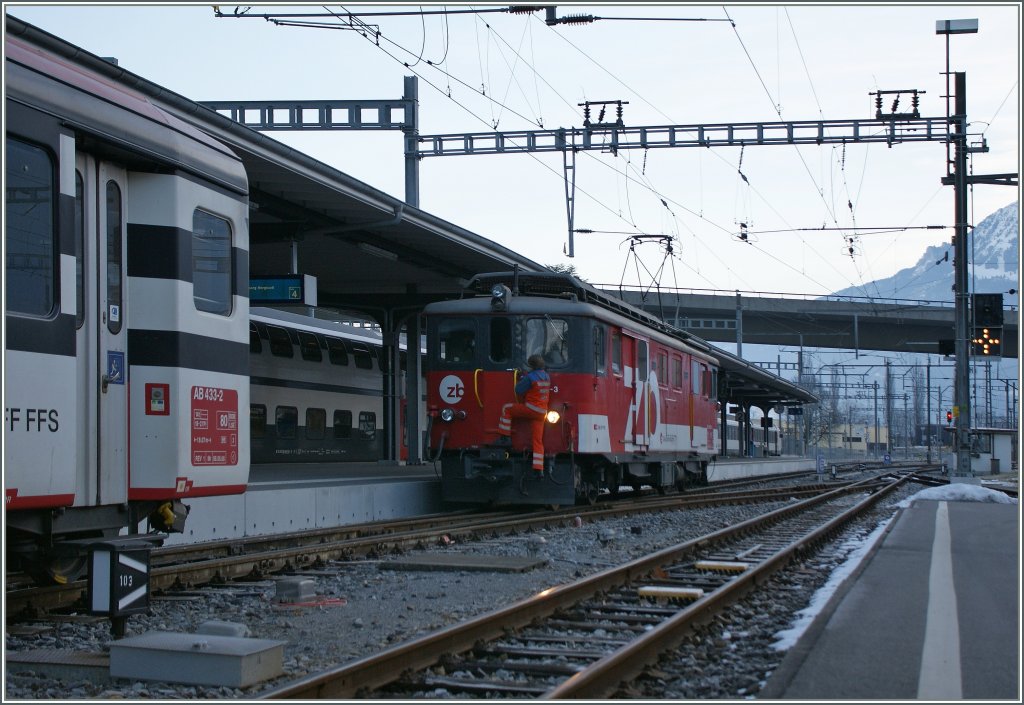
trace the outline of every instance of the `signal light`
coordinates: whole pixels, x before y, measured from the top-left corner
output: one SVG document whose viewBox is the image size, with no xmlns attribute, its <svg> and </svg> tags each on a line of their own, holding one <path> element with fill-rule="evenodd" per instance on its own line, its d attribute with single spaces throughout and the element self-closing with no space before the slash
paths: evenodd
<svg viewBox="0 0 1024 705">
<path fill-rule="evenodd" d="M 986 356 L 1001 356 L 1001 345 L 1002 329 L 994 327 L 976 327 L 974 330 L 974 336 L 971 341 L 974 354 Z"/>
<path fill-rule="evenodd" d="M 951 410 L 947 412 L 946 417 L 947 423 L 951 424 L 953 419 L 953 415 Z"/>
</svg>

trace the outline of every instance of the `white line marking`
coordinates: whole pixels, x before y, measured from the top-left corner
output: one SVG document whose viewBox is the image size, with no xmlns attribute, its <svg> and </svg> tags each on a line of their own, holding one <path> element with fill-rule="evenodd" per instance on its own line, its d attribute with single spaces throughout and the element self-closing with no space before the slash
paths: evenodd
<svg viewBox="0 0 1024 705">
<path fill-rule="evenodd" d="M 926 626 L 918 688 L 917 698 L 931 700 L 954 700 L 962 698 L 962 688 L 959 635 L 956 595 L 953 580 L 950 527 L 947 502 L 940 502 L 937 509 L 929 579 L 929 594 Z"/>
</svg>

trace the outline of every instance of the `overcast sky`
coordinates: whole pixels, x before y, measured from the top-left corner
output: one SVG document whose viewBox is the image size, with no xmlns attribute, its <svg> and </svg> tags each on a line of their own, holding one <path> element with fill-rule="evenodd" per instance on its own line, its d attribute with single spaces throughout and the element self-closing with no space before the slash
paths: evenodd
<svg viewBox="0 0 1024 705">
<path fill-rule="evenodd" d="M 919 89 L 922 116 L 945 116 L 946 39 L 935 34 L 935 20 L 978 18 L 979 33 L 951 37 L 951 71 L 965 71 L 972 141 L 985 137 L 990 151 L 972 158 L 973 174 L 1020 171 L 1020 4 L 916 5 L 558 5 L 557 16 L 590 14 L 605 18 L 590 24 L 545 25 L 543 13 L 465 12 L 505 7 L 498 5 L 326 5 L 334 12 L 458 9 L 453 15 L 364 17 L 372 32 L 277 26 L 260 18 L 216 18 L 211 5 L 30 6 L 6 2 L 5 11 L 101 56 L 115 56 L 122 67 L 194 100 L 263 99 L 381 99 L 402 97 L 403 76 L 419 74 L 420 130 L 422 135 L 582 126 L 582 101 L 627 100 L 622 119 L 627 126 L 874 118 L 874 91 Z M 948 242 L 953 230 L 912 229 L 953 223 L 953 190 L 939 183 L 945 172 L 946 147 L 938 142 L 894 145 L 724 147 L 585 152 L 577 157 L 576 227 L 602 232 L 576 235 L 573 260 L 562 254 L 568 238 L 560 154 L 431 157 L 421 161 L 421 208 L 547 264 L 572 264 L 591 283 L 646 285 L 659 270 L 661 285 L 709 289 L 820 294 L 888 276 L 916 262 L 927 246 Z M 401 132 L 352 133 L 272 133 L 274 137 L 399 198 L 405 196 Z M 1019 197 L 1017 188 L 976 185 L 970 197 L 972 225 Z M 324 5 L 254 6 L 248 14 L 323 12 Z M 630 251 L 629 236 L 638 234 L 672 236 L 673 258 L 656 237 Z M 740 223 L 746 223 L 748 242 L 739 241 Z M 909 110 L 910 97 L 903 95 L 898 109 Z M 611 18 L 664 18 L 655 22 Z"/>
</svg>

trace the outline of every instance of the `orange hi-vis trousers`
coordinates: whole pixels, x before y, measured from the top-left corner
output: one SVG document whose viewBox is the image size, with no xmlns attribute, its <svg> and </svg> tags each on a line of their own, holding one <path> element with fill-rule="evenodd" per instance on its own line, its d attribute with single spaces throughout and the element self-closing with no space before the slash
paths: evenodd
<svg viewBox="0 0 1024 705">
<path fill-rule="evenodd" d="M 530 420 L 532 433 L 532 446 L 533 456 L 532 467 L 534 471 L 544 472 L 544 454 L 543 439 L 545 412 L 539 410 L 526 404 L 520 403 L 507 403 L 502 408 L 498 426 L 499 435 L 511 437 L 512 418 L 524 418 Z"/>
</svg>

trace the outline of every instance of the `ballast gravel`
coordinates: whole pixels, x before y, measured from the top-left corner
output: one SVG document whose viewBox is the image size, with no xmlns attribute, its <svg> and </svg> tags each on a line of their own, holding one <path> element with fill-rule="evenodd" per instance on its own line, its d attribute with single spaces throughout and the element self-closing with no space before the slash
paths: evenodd
<svg viewBox="0 0 1024 705">
<path fill-rule="evenodd" d="M 59 677 L 40 671 L 6 668 L 5 700 L 52 699 L 250 699 L 286 681 L 334 667 L 473 616 L 499 608 L 553 586 L 566 583 L 618 563 L 728 526 L 783 505 L 777 503 L 648 513 L 524 533 L 441 545 L 410 553 L 451 553 L 535 557 L 547 561 L 541 567 L 521 573 L 459 571 L 389 570 L 389 557 L 332 564 L 327 570 L 302 576 L 316 581 L 316 598 L 303 607 L 278 604 L 273 580 L 196 589 L 182 595 L 152 596 L 150 613 L 128 618 L 126 637 L 157 631 L 193 632 L 210 620 L 240 624 L 252 638 L 284 640 L 283 677 L 240 689 L 92 677 Z M 893 517 L 896 504 L 920 488 L 909 487 L 884 498 L 871 515 L 848 526 L 841 538 L 776 575 L 766 589 L 752 594 L 709 624 L 698 628 L 682 646 L 616 696 L 624 698 L 663 699 L 753 699 L 786 653 L 772 648 L 779 632 L 792 627 L 795 617 L 849 553 L 856 541 Z M 19 625 L 6 633 L 6 652 L 57 649 L 106 654 L 113 639 L 108 621 L 83 616 Z M 422 693 L 424 698 L 445 699 L 454 697 L 446 692 Z"/>
</svg>

